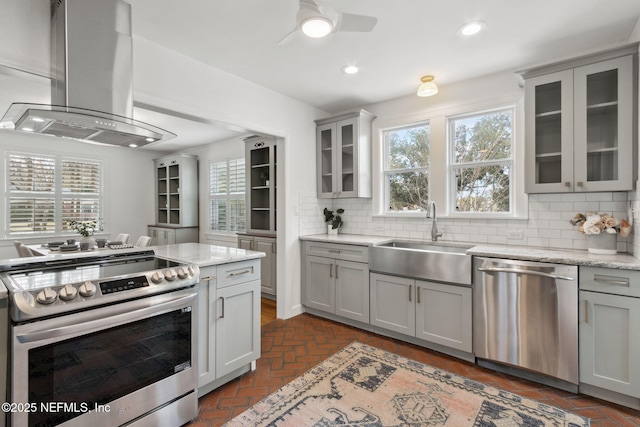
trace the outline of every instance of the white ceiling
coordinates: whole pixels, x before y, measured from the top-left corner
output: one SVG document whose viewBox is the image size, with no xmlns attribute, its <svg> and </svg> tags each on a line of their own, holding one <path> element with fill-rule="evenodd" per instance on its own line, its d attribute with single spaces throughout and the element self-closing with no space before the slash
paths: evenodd
<svg viewBox="0 0 640 427">
<path fill-rule="evenodd" d="M 309 39 L 300 34 L 287 44 L 277 44 L 295 25 L 299 0 L 128 0 L 132 6 L 134 34 L 192 57 L 200 61 L 284 94 L 332 114 L 399 97 L 414 95 L 422 75 L 433 74 L 442 93 L 455 82 L 503 71 L 512 71 L 628 42 L 640 15 L 640 0 L 514 0 L 326 0 L 326 4 L 341 12 L 374 16 L 379 20 L 373 31 L 368 33 L 335 33 L 323 39 Z M 134 117 L 177 133 L 179 137 L 152 148 L 171 151 L 249 134 L 250 130 L 232 128 L 193 117 L 175 116 L 172 112 L 151 110 L 137 106 Z M 39 103 L 38 94 L 31 96 L 7 95 L 18 88 L 13 77 L 0 75 L 0 108 L 5 100 Z M 479 19 L 487 24 L 486 30 L 476 37 L 463 39 L 455 33 L 463 23 Z M 339 70 L 346 64 L 358 65 L 362 71 L 350 77 Z"/>
<path fill-rule="evenodd" d="M 640 15 L 640 0 L 635 0 L 451 0 L 326 0 L 326 4 L 342 12 L 374 16 L 379 21 L 371 33 L 335 33 L 323 39 L 309 39 L 300 34 L 285 46 L 276 44 L 294 27 L 298 0 L 127 0 L 132 4 L 134 34 L 170 48 L 331 113 L 341 112 L 368 104 L 414 94 L 423 75 L 432 74 L 443 92 L 448 84 L 500 71 L 514 70 L 627 42 Z M 486 31 L 476 37 L 463 39 L 455 34 L 462 24 L 476 20 L 485 21 Z M 347 76 L 340 71 L 345 64 L 356 64 L 362 71 L 354 76 Z"/>
</svg>

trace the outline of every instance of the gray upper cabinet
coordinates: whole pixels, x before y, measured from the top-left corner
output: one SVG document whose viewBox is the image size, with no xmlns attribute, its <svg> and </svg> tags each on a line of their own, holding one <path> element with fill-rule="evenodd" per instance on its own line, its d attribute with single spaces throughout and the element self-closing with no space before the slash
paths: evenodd
<svg viewBox="0 0 640 427">
<path fill-rule="evenodd" d="M 317 148 L 318 198 L 348 198 L 359 197 L 366 198 L 371 197 L 371 139 L 372 131 L 371 126 L 374 116 L 364 110 L 358 112 L 316 121 L 317 127 Z"/>
<path fill-rule="evenodd" d="M 525 189 L 527 193 L 552 193 L 632 190 L 635 178 L 634 167 L 634 113 L 637 102 L 636 86 L 633 78 L 638 46 L 634 44 L 620 49 L 521 72 L 525 82 L 525 152 L 526 172 Z"/>
<path fill-rule="evenodd" d="M 277 166 L 276 162 L 277 150 L 277 142 L 275 138 L 269 137 L 254 136 L 244 140 L 246 152 L 245 162 L 247 186 L 246 196 L 247 216 L 247 232 L 264 233 L 275 233 L 277 220 L 276 215 L 277 186 L 276 179 Z"/>
<path fill-rule="evenodd" d="M 156 225 L 161 225 L 173 227 L 191 227 L 198 226 L 198 159 L 194 156 L 178 154 L 171 156 L 155 159 L 156 175 Z"/>
</svg>

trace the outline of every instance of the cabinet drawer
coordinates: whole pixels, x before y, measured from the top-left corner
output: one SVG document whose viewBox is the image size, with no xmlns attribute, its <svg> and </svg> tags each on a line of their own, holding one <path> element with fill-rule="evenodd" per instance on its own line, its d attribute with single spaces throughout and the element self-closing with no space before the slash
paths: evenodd
<svg viewBox="0 0 640 427">
<path fill-rule="evenodd" d="M 363 246 L 342 244 L 338 244 L 315 242 L 308 242 L 306 244 L 306 254 L 311 255 L 358 262 L 368 262 L 368 246 Z"/>
<path fill-rule="evenodd" d="M 626 296 L 640 297 L 640 271 L 593 267 L 580 267 L 579 272 L 579 289 L 586 290 Z"/>
<path fill-rule="evenodd" d="M 260 279 L 260 259 L 244 261 L 221 265 L 218 266 L 217 273 L 218 283 L 217 288 L 221 288 Z"/>
</svg>

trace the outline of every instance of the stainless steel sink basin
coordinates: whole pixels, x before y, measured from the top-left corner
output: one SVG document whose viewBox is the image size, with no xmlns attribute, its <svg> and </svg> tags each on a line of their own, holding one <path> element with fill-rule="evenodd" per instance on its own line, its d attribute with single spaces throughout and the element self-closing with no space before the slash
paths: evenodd
<svg viewBox="0 0 640 427">
<path fill-rule="evenodd" d="M 392 242 L 383 243 L 376 246 L 378 247 L 397 248 L 413 250 L 439 252 L 456 253 L 465 254 L 466 250 L 470 248 L 470 246 L 461 246 L 445 245 L 436 243 L 422 242 L 396 241 L 390 241 Z"/>
<path fill-rule="evenodd" d="M 453 244 L 394 240 L 394 241 L 372 246 L 369 251 L 369 269 L 373 272 L 444 282 L 466 285 L 472 285 L 472 255 L 466 255 L 466 250 L 472 246 Z"/>
</svg>

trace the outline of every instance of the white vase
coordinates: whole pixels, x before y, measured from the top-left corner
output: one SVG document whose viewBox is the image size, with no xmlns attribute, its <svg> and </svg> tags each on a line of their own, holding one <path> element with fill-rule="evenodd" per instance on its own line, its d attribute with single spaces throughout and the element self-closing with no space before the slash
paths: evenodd
<svg viewBox="0 0 640 427">
<path fill-rule="evenodd" d="M 330 235 L 337 235 L 339 230 L 339 228 L 334 228 L 333 229 L 331 224 L 328 224 L 327 227 L 327 233 Z"/>
<path fill-rule="evenodd" d="M 617 253 L 617 234 L 612 234 L 604 232 L 596 235 L 587 235 L 588 251 L 589 253 L 607 255 L 613 255 Z"/>
<path fill-rule="evenodd" d="M 95 239 L 91 236 L 84 236 L 80 239 L 80 243 L 89 243 L 89 248 L 94 248 L 96 244 Z"/>
</svg>

